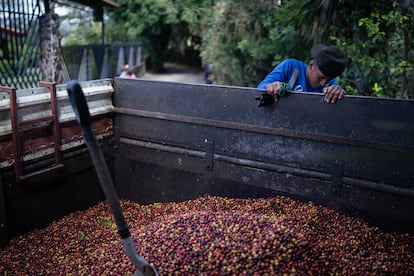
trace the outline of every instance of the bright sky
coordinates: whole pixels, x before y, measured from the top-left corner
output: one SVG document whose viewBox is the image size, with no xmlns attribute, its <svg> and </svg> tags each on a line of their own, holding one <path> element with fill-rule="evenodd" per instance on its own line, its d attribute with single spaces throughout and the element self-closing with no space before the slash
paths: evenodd
<svg viewBox="0 0 414 276">
<path fill-rule="evenodd" d="M 56 5 L 54 11 L 54 12 L 60 16 L 65 16 L 69 11 L 68 7 L 62 6 L 60 6 Z"/>
</svg>

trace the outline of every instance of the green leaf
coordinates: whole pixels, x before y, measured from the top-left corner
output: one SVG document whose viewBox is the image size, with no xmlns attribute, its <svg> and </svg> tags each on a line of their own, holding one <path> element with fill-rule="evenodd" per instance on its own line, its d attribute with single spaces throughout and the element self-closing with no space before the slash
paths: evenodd
<svg viewBox="0 0 414 276">
<path fill-rule="evenodd" d="M 109 220 L 108 220 L 104 219 L 106 220 L 101 220 L 100 223 L 101 226 L 109 226 L 113 223 Z"/>
</svg>

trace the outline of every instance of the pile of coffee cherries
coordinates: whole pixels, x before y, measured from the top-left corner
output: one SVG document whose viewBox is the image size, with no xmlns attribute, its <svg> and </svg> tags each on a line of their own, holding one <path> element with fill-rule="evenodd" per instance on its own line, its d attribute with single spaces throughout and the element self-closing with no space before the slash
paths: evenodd
<svg viewBox="0 0 414 276">
<path fill-rule="evenodd" d="M 138 253 L 154 266 L 160 275 L 304 275 L 414 275 L 414 235 L 388 233 L 359 219 L 353 218 L 310 202 L 304 203 L 285 197 L 278 197 L 255 199 L 233 199 L 206 195 L 196 199 L 184 202 L 155 203 L 148 205 L 142 205 L 121 199 L 122 209 L 136 244 Z M 11 240 L 8 246 L 0 251 L 0 275 L 132 275 L 135 269 L 125 254 L 108 203 L 104 201 L 89 209 L 72 213 L 42 229 L 38 229 Z"/>
</svg>

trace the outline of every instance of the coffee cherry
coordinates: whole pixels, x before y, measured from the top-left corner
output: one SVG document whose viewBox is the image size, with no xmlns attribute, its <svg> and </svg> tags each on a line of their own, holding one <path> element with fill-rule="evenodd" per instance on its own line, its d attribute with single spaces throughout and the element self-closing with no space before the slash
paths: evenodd
<svg viewBox="0 0 414 276">
<path fill-rule="evenodd" d="M 156 203 L 148 205 L 140 205 L 131 201 L 121 200 L 121 207 L 136 244 L 137 252 L 155 266 L 160 275 L 262 275 L 297 274 L 320 275 L 332 274 L 339 275 L 414 275 L 414 235 L 387 233 L 359 219 L 350 217 L 310 202 L 304 203 L 284 197 L 253 199 L 233 199 L 209 196 L 204 196 L 196 199 L 183 202 Z M 37 229 L 12 239 L 7 247 L 0 251 L 0 275 L 132 275 L 135 269 L 125 254 L 107 202 L 103 201 L 87 210 L 72 213 L 42 229 Z"/>
</svg>

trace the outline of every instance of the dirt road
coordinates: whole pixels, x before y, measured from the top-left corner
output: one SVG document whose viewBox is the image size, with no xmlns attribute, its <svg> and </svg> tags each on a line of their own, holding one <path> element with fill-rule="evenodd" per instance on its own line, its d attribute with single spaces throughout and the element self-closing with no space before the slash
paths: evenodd
<svg viewBox="0 0 414 276">
<path fill-rule="evenodd" d="M 178 82 L 193 83 L 203 83 L 202 74 L 202 70 L 200 69 L 198 70 L 194 68 L 186 67 L 188 66 L 172 63 L 165 63 L 166 73 L 159 73 L 147 72 L 140 78 L 143 79 L 155 80 L 170 81 Z"/>
</svg>

